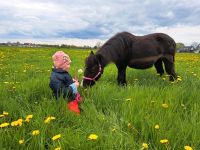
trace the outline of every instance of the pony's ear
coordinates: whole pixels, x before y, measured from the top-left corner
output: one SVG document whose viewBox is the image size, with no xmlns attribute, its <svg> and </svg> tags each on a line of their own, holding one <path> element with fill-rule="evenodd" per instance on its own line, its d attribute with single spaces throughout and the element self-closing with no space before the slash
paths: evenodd
<svg viewBox="0 0 200 150">
<path fill-rule="evenodd" d="M 94 52 L 92 51 L 91 50 L 90 55 L 94 55 Z"/>
<path fill-rule="evenodd" d="M 96 57 L 99 63 L 103 62 L 102 61 L 102 56 L 99 54 L 97 54 Z"/>
</svg>

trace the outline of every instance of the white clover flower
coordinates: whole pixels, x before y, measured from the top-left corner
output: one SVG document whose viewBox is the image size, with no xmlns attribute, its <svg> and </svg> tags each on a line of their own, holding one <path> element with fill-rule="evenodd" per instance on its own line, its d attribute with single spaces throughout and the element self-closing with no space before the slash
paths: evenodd
<svg viewBox="0 0 200 150">
<path fill-rule="evenodd" d="M 82 74 L 83 72 L 82 68 L 81 70 L 80 68 L 78 71 L 78 74 Z"/>
</svg>

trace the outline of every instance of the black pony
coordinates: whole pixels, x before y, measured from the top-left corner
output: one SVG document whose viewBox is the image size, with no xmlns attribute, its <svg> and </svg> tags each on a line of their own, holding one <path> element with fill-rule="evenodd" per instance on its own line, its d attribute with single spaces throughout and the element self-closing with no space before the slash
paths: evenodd
<svg viewBox="0 0 200 150">
<path fill-rule="evenodd" d="M 174 68 L 174 60 L 176 45 L 175 41 L 169 36 L 165 34 L 161 33 L 156 33 L 143 36 L 135 36 L 130 33 L 126 32 L 122 32 L 117 34 L 107 41 L 95 54 L 91 51 L 90 55 L 86 59 L 85 64 L 85 68 L 83 80 L 83 87 L 94 85 L 96 81 L 100 78 L 104 68 L 107 64 L 111 62 L 115 64 L 118 70 L 118 74 L 117 78 L 118 84 L 122 85 L 126 84 L 126 70 L 127 66 L 138 69 L 144 69 L 152 67 L 154 65 L 158 73 L 161 75 L 165 72 L 164 71 L 162 63 L 164 63 L 165 69 L 169 76 L 169 80 L 172 81 L 176 78 L 176 74 Z"/>
</svg>

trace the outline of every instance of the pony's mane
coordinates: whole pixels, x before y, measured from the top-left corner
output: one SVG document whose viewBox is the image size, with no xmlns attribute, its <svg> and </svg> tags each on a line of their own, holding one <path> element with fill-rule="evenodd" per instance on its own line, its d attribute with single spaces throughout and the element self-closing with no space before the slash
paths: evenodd
<svg viewBox="0 0 200 150">
<path fill-rule="evenodd" d="M 121 51 L 121 52 L 128 47 L 130 47 L 131 41 L 134 37 L 135 36 L 130 33 L 126 32 L 122 32 L 120 33 L 119 33 L 110 38 L 106 43 L 102 45 L 98 51 L 97 49 L 96 55 L 100 54 L 100 55 L 104 57 L 106 64 L 115 59 L 118 58 L 117 54 L 119 53 L 115 51 Z"/>
<path fill-rule="evenodd" d="M 122 33 L 118 33 L 112 37 L 103 45 L 102 46 L 99 50 L 100 51 L 105 48 L 107 47 L 116 48 L 116 47 L 118 48 L 123 46 L 123 48 L 124 48 L 130 44 L 128 43 L 131 37 L 133 37 L 133 35 L 127 32 L 120 32 Z"/>
</svg>

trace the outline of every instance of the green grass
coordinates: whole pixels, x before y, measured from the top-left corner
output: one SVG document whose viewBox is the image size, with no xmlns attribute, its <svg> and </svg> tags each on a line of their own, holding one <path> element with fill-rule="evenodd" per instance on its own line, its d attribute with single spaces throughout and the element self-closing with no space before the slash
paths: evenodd
<svg viewBox="0 0 200 150">
<path fill-rule="evenodd" d="M 186 145 L 190 146 L 195 150 L 200 150 L 200 74 L 200 54 L 188 54 L 180 53 L 176 55 L 176 61 L 175 65 L 177 74 L 181 76 L 182 81 L 172 83 L 168 81 L 167 77 L 158 77 L 155 72 L 155 68 L 145 70 L 127 69 L 127 79 L 128 83 L 127 87 L 119 87 L 116 82 L 117 70 L 115 66 L 111 64 L 106 67 L 102 76 L 95 86 L 90 89 L 79 88 L 80 93 L 84 96 L 84 101 L 80 106 L 82 111 L 80 116 L 75 115 L 66 109 L 66 102 L 62 99 L 56 101 L 52 96 L 51 91 L 48 85 L 52 64 L 51 57 L 55 51 L 62 50 L 69 54 L 72 60 L 70 75 L 78 75 L 77 70 L 84 67 L 84 61 L 90 51 L 83 50 L 42 48 L 28 48 L 6 47 L 0 47 L 0 115 L 5 111 L 10 114 L 0 118 L 0 124 L 6 122 L 10 123 L 21 118 L 25 120 L 27 115 L 33 114 L 33 117 L 29 123 L 23 121 L 22 126 L 18 126 L 14 127 L 10 125 L 8 127 L 0 128 L 0 150 L 23 149 L 42 149 L 54 149 L 59 146 L 62 149 L 103 149 L 117 149 L 125 149 L 138 150 L 142 149 L 142 143 L 147 143 L 150 150 L 183 150 Z M 91 133 L 98 135 L 97 140 L 92 141 L 87 139 Z M 56 119 L 47 124 L 43 121 L 49 116 L 54 116 Z M 56 134 L 61 134 L 60 140 L 56 141 L 50 140 Z M 34 136 L 31 134 L 33 130 L 39 130 L 41 134 Z M 168 144 L 160 144 L 160 139 L 168 139 Z M 18 141 L 24 139 L 24 144 L 20 145 Z M 167 104 L 168 108 L 162 107 L 162 104 Z M 154 128 L 157 123 L 161 129 Z"/>
</svg>

